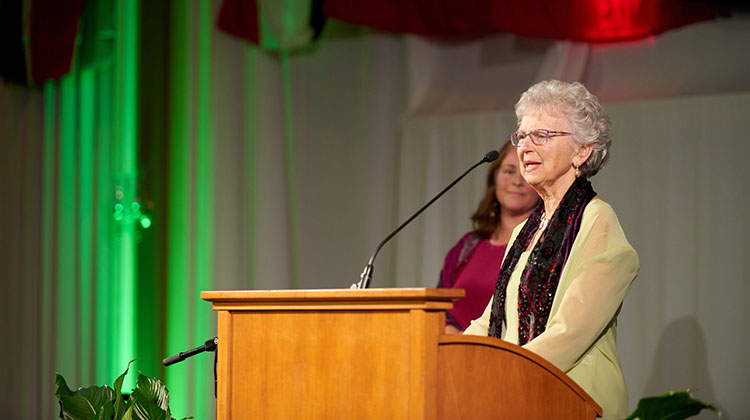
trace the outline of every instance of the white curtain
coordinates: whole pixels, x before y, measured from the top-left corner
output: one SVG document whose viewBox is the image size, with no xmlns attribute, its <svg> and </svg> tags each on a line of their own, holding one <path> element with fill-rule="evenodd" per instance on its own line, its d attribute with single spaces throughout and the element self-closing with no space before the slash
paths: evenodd
<svg viewBox="0 0 750 420">
<path fill-rule="evenodd" d="M 394 224 L 393 199 L 395 194 L 398 130 L 405 102 L 402 41 L 396 36 L 372 34 L 365 30 L 339 24 L 339 31 L 347 32 L 347 36 L 333 35 L 311 51 L 290 55 L 263 52 L 227 35 L 218 34 L 215 49 L 213 94 L 216 138 L 216 287 L 272 289 L 297 287 L 310 288 L 348 287 L 354 283 L 376 244 Z M 385 274 L 388 266 L 384 264 L 377 269 Z M 384 274 L 380 286 L 390 284 Z"/>
<path fill-rule="evenodd" d="M 4 222 L 0 230 L 0 284 L 0 325 L 4 334 L 12 344 L 0 347 L 0 358 L 5 361 L 6 379 L 0 387 L 0 410 L 11 418 L 21 413 L 30 414 L 29 418 L 41 416 L 39 397 L 41 391 L 46 391 L 50 403 L 54 393 L 54 379 L 44 383 L 39 371 L 39 365 L 44 362 L 41 348 L 44 340 L 37 332 L 40 327 L 38 313 L 41 309 L 42 299 L 39 283 L 28 280 L 41 278 L 42 274 L 42 262 L 38 251 L 43 245 L 42 228 L 39 222 L 42 210 L 38 204 L 42 198 L 42 163 L 40 157 L 42 153 L 42 92 L 29 94 L 24 88 L 0 84 L 0 127 L 2 127 L 0 161 L 0 216 Z"/>
<path fill-rule="evenodd" d="M 632 396 L 652 395 L 667 390 L 693 388 L 708 401 L 716 402 L 730 418 L 744 418 L 749 408 L 746 396 L 750 390 L 750 363 L 742 350 L 750 344 L 750 331 L 744 323 L 750 314 L 746 299 L 750 294 L 750 273 L 744 261 L 750 254 L 747 238 L 750 233 L 750 224 L 746 217 L 750 210 L 750 168 L 745 162 L 750 150 L 744 126 L 750 110 L 750 94 L 744 93 L 626 104 L 611 107 L 617 143 L 613 151 L 613 162 L 596 184 L 604 195 L 610 196 L 641 259 L 641 272 L 624 305 L 619 340 Z"/>
</svg>

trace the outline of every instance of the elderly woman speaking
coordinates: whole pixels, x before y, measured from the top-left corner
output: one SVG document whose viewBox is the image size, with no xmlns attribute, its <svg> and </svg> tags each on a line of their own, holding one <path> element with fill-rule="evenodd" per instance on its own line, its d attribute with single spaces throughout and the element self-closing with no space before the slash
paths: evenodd
<svg viewBox="0 0 750 420">
<path fill-rule="evenodd" d="M 528 219 L 514 230 L 509 242 L 512 246 L 506 252 L 493 297 L 481 317 L 473 321 L 464 333 L 491 336 L 521 345 L 545 358 L 569 375 L 603 407 L 603 418 L 623 418 L 627 416 L 627 390 L 620 366 L 616 342 L 616 318 L 622 302 L 639 268 L 638 256 L 628 242 L 611 206 L 598 197 L 587 178 L 596 174 L 607 161 L 610 143 L 610 122 L 599 101 L 582 84 L 557 81 L 545 81 L 528 88 L 515 107 L 520 128 L 509 137 L 516 148 L 523 177 L 537 192 L 542 200 Z"/>
</svg>

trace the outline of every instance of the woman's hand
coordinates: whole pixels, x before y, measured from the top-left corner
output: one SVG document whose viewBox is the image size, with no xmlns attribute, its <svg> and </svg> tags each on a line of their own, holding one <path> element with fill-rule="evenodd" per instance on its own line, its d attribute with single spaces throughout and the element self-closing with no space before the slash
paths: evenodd
<svg viewBox="0 0 750 420">
<path fill-rule="evenodd" d="M 451 324 L 447 324 L 445 327 L 445 334 L 460 334 L 463 332 Z"/>
</svg>

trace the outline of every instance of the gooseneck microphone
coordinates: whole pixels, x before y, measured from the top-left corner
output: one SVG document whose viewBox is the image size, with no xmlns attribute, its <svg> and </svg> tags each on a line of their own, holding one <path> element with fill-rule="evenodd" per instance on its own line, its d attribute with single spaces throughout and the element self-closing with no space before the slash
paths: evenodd
<svg viewBox="0 0 750 420">
<path fill-rule="evenodd" d="M 394 236 L 439 198 L 450 189 L 470 172 L 483 163 L 487 163 L 495 161 L 499 156 L 498 150 L 492 150 L 486 153 L 482 159 L 467 170 L 434 197 L 426 204 L 379 243 L 360 276 L 359 282 L 352 284 L 351 289 L 367 289 L 372 278 L 373 264 L 376 257 L 381 248 Z"/>
<path fill-rule="evenodd" d="M 204 342 L 204 345 L 191 349 L 163 359 L 163 365 L 168 366 L 186 359 L 197 354 L 207 351 L 211 352 L 216 350 L 218 342 L 217 336 Z"/>
</svg>

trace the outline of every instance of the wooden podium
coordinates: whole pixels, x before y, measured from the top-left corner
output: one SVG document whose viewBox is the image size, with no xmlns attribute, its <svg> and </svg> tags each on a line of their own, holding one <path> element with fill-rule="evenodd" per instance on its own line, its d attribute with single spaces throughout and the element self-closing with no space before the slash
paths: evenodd
<svg viewBox="0 0 750 420">
<path fill-rule="evenodd" d="M 414 288 L 357 290 L 205 291 L 200 295 L 218 311 L 217 419 L 500 419 L 595 419 L 602 409 L 569 377 L 542 358 L 522 348 L 494 338 L 444 335 L 445 310 L 452 307 L 452 301 L 463 296 L 463 290 Z"/>
</svg>

